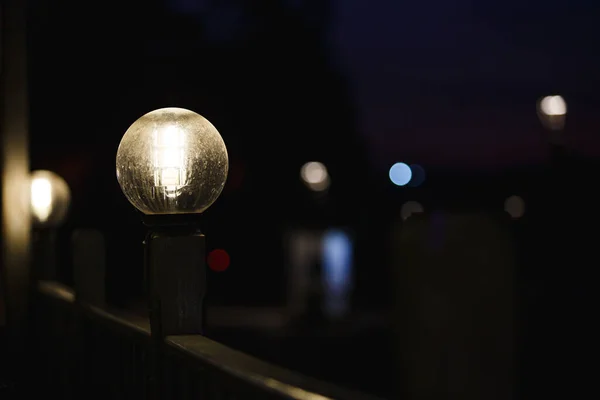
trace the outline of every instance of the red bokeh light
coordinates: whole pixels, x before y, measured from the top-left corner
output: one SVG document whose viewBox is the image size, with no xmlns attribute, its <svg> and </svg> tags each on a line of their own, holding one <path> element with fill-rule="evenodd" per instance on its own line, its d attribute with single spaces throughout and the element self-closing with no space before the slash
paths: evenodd
<svg viewBox="0 0 600 400">
<path fill-rule="evenodd" d="M 208 256 L 207 261 L 209 268 L 216 272 L 220 272 L 225 271 L 229 267 L 230 261 L 230 257 L 228 253 L 224 250 L 220 249 L 215 249 L 210 252 Z"/>
</svg>

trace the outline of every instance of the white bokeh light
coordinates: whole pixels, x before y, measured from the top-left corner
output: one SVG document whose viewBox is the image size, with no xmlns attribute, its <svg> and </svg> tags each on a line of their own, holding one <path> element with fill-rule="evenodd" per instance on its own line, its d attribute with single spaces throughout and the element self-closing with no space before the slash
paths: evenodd
<svg viewBox="0 0 600 400">
<path fill-rule="evenodd" d="M 540 102 L 540 108 L 541 112 L 548 116 L 559 116 L 567 114 L 567 106 L 565 101 L 562 96 L 556 95 L 544 97 Z"/>
<path fill-rule="evenodd" d="M 308 162 L 302 166 L 300 172 L 300 176 L 302 180 L 308 188 L 314 191 L 321 191 L 325 190 L 329 187 L 330 183 L 330 179 L 328 171 L 324 164 L 320 162 L 312 161 L 313 162 Z"/>
<path fill-rule="evenodd" d="M 551 132 L 549 139 L 551 142 L 557 144 L 561 143 L 564 139 L 562 132 L 565 126 L 567 114 L 567 104 L 563 97 L 559 95 L 553 95 L 551 96 L 547 96 L 538 101 L 537 109 L 537 113 L 541 123 L 545 127 Z"/>
</svg>

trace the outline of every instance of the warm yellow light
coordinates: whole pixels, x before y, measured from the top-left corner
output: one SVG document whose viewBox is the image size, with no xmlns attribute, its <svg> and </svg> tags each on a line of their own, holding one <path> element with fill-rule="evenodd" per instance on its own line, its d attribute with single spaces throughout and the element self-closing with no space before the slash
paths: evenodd
<svg viewBox="0 0 600 400">
<path fill-rule="evenodd" d="M 321 191 L 325 190 L 329 187 L 330 183 L 330 178 L 327 169 L 324 164 L 318 162 L 312 161 L 314 162 L 309 162 L 303 165 L 300 172 L 301 179 L 305 183 L 307 187 L 314 191 Z"/>
<path fill-rule="evenodd" d="M 64 219 L 67 213 L 70 202 L 70 191 L 67 184 L 61 177 L 50 171 L 36 171 L 31 174 L 30 193 L 30 201 L 32 216 L 35 223 L 44 226 L 52 226 L 60 224 Z"/>
<path fill-rule="evenodd" d="M 45 222 L 48 218 L 52 209 L 52 187 L 50 181 L 46 178 L 33 178 L 31 185 L 31 199 L 32 211 L 35 217 L 41 222 Z"/>
<path fill-rule="evenodd" d="M 118 148 L 116 161 L 117 179 L 125 196 L 138 209 L 145 214 L 177 214 L 200 213 L 207 209 L 219 196 L 225 184 L 228 171 L 228 156 L 226 147 L 218 131 L 207 119 L 192 111 L 180 108 L 162 108 L 145 114 L 133 123 L 125 133 Z"/>
<path fill-rule="evenodd" d="M 184 133 L 175 125 L 168 125 L 164 127 L 158 127 L 154 130 L 153 135 L 154 165 L 155 169 L 154 180 L 154 186 L 159 187 L 164 187 L 166 196 L 171 197 L 177 196 L 177 188 L 185 185 L 184 155 L 185 149 L 185 144 Z"/>
</svg>

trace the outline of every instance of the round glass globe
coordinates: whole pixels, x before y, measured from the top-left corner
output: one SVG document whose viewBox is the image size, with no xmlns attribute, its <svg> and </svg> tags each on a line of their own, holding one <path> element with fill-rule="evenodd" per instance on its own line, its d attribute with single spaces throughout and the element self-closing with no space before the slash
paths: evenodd
<svg viewBox="0 0 600 400">
<path fill-rule="evenodd" d="M 117 152 L 116 163 L 117 179 L 124 194 L 133 206 L 146 215 L 203 213 L 217 199 L 224 187 L 228 172 L 228 156 L 226 147 L 218 131 L 207 119 L 192 111 L 180 108 L 162 108 L 148 113 L 141 117 L 131 125 L 122 138 Z"/>
<path fill-rule="evenodd" d="M 67 214 L 70 203 L 70 190 L 63 178 L 50 171 L 42 170 L 31 172 L 30 183 L 30 198 L 32 218 L 35 225 L 46 227 L 52 227 L 61 224 L 64 220 Z"/>
</svg>

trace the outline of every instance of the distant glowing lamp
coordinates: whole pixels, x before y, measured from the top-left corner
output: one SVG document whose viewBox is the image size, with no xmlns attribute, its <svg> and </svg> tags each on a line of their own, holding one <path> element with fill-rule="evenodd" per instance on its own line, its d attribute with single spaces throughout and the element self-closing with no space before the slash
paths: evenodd
<svg viewBox="0 0 600 400">
<path fill-rule="evenodd" d="M 554 130 L 561 130 L 564 128 L 567 114 L 567 104 L 563 97 L 559 95 L 545 96 L 538 103 L 537 112 L 541 122 L 547 129 Z"/>
<path fill-rule="evenodd" d="M 305 185 L 312 191 L 320 192 L 325 190 L 329 188 L 331 182 L 328 171 L 324 164 L 320 162 L 313 161 L 307 163 L 303 165 L 300 171 L 300 176 Z"/>
<path fill-rule="evenodd" d="M 173 334 L 199 334 L 203 332 L 204 299 L 206 287 L 206 261 L 205 237 L 199 230 L 197 217 L 211 206 L 223 190 L 228 172 L 228 153 L 222 138 L 217 130 L 207 119 L 192 111 L 180 108 L 162 108 L 143 115 L 128 128 L 121 141 L 117 152 L 116 163 L 117 179 L 125 196 L 131 204 L 143 214 L 142 220 L 150 229 L 145 241 L 146 276 L 151 277 L 148 283 L 152 307 L 150 315 L 152 334 L 161 336 Z"/>
<path fill-rule="evenodd" d="M 63 178 L 53 172 L 44 170 L 39 170 L 31 173 L 30 178 L 30 204 L 33 227 L 32 248 L 33 274 L 36 279 L 56 280 L 57 229 L 64 221 L 67 215 L 70 204 L 70 190 Z"/>
<path fill-rule="evenodd" d="M 31 211 L 34 224 L 39 227 L 54 227 L 60 225 L 64 220 L 67 214 L 70 203 L 70 191 L 68 186 L 64 179 L 51 171 L 39 170 L 31 173 L 30 191 Z"/>
</svg>

